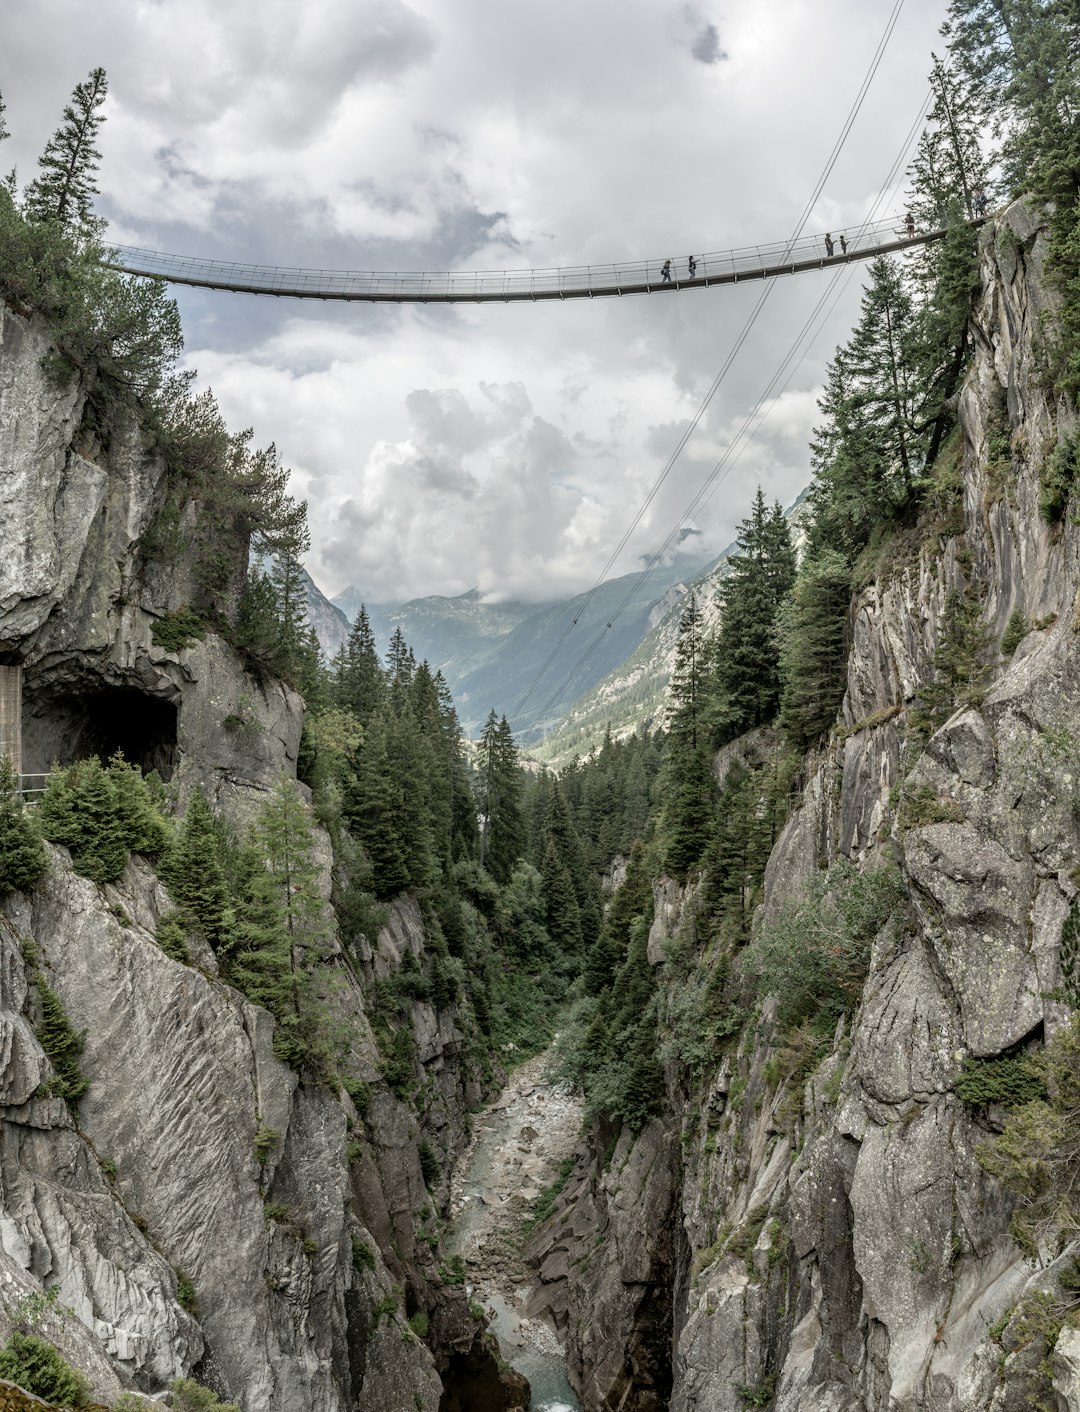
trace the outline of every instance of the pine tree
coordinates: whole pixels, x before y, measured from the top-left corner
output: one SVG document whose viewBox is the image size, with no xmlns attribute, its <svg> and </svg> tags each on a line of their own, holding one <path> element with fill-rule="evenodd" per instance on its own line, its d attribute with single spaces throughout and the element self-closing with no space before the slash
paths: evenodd
<svg viewBox="0 0 1080 1412">
<path fill-rule="evenodd" d="M 364 848 L 373 869 L 373 890 L 378 899 L 389 899 L 410 886 L 409 843 L 406 833 L 407 823 L 401 784 L 393 775 L 390 742 L 390 727 L 385 714 L 381 712 L 370 719 L 364 744 L 357 758 L 354 780 L 346 787 L 343 803 L 343 816 L 351 833 Z"/>
<path fill-rule="evenodd" d="M 553 841 L 549 839 L 546 846 L 541 872 L 543 883 L 548 934 L 562 953 L 573 955 L 580 951 L 582 944 L 582 928 L 581 917 L 570 873 L 556 851 Z"/>
<path fill-rule="evenodd" d="M 233 917 L 230 892 L 221 863 L 221 835 L 202 789 L 196 788 L 189 800 L 184 819 L 162 871 L 164 881 L 180 910 L 184 922 L 189 929 L 197 929 L 216 952 L 227 951 L 232 937 Z"/>
<path fill-rule="evenodd" d="M 749 517 L 740 524 L 737 537 L 738 551 L 729 557 L 729 571 L 719 588 L 718 601 L 722 613 L 721 626 L 711 653 L 713 666 L 709 687 L 714 743 L 718 745 L 774 718 L 780 701 L 779 649 L 777 614 L 795 579 L 796 559 L 785 517 L 779 503 L 769 510 L 759 485 Z"/>
<path fill-rule="evenodd" d="M 521 804 L 522 794 L 521 771 L 510 726 L 504 715 L 499 721 L 491 710 L 483 730 L 480 743 L 478 806 L 481 815 L 480 834 L 480 863 L 498 883 L 507 883 L 515 863 L 522 853 L 525 835 Z"/>
<path fill-rule="evenodd" d="M 152 858 L 161 854 L 169 843 L 168 826 L 153 804 L 140 770 L 125 760 L 121 752 L 117 752 L 108 760 L 107 773 L 115 789 L 117 814 L 124 843 L 130 851 Z"/>
<path fill-rule="evenodd" d="M 456 862 L 476 856 L 479 840 L 476 803 L 473 793 L 465 751 L 464 737 L 447 683 L 440 670 L 435 676 L 434 682 L 439 705 L 443 736 L 446 743 L 450 800 L 451 860 Z"/>
<path fill-rule="evenodd" d="M 96 175 L 101 154 L 95 145 L 104 118 L 101 112 L 108 90 L 105 70 L 99 67 L 92 70 L 86 80 L 75 87 L 71 101 L 64 109 L 63 124 L 50 139 L 38 163 L 39 174 L 26 189 L 25 210 L 30 220 L 54 221 L 63 226 L 93 231 L 98 224 L 92 216 L 92 197 L 97 194 Z"/>
<path fill-rule="evenodd" d="M 915 373 L 914 347 L 917 333 L 911 297 L 897 264 L 881 255 L 871 262 L 869 281 L 862 298 L 859 320 L 847 345 L 839 350 L 828 370 L 825 392 L 818 403 L 824 416 L 811 444 L 814 475 L 809 498 L 812 515 L 810 549 L 838 549 L 853 559 L 867 542 L 875 525 L 893 521 L 913 507 L 915 479 L 922 472 L 928 427 L 915 418 L 919 388 Z"/>
<path fill-rule="evenodd" d="M 329 930 L 319 889 L 320 870 L 314 856 L 314 843 L 310 820 L 293 782 L 282 776 L 256 821 L 252 839 L 259 859 L 237 913 L 237 945 L 229 966 L 229 977 L 252 1000 L 267 1007 L 279 1022 L 274 1041 L 275 1054 L 295 1067 L 326 1068 L 326 1040 L 316 977 L 324 959 Z"/>
<path fill-rule="evenodd" d="M 681 617 L 671 689 L 672 711 L 662 783 L 662 806 L 657 828 L 663 845 L 663 867 L 673 877 L 684 878 L 700 857 L 708 843 L 715 790 L 704 718 L 706 654 L 702 634 L 701 614 L 693 591 L 689 593 Z"/>
<path fill-rule="evenodd" d="M 335 687 L 338 703 L 352 710 L 363 724 L 381 705 L 385 696 L 386 680 L 378 655 L 374 635 L 365 606 L 361 604 L 347 639 L 336 661 L 336 682 Z"/>
<path fill-rule="evenodd" d="M 7 756 L 0 753 L 0 899 L 13 891 L 27 891 L 33 888 L 47 870 L 47 858 L 39 834 L 19 795 L 17 777 Z"/>
<path fill-rule="evenodd" d="M 957 220 L 971 219 L 975 214 L 975 196 L 989 184 L 989 168 L 983 145 L 985 117 L 977 92 L 964 75 L 933 54 L 930 81 L 933 102 L 908 173 L 912 188 L 909 207 L 920 229 L 942 228 Z"/>
<path fill-rule="evenodd" d="M 85 1035 L 75 1031 L 56 992 L 51 989 L 39 973 L 34 980 L 42 1018 L 35 1024 L 35 1032 L 39 1042 L 54 1068 L 55 1078 L 48 1083 L 49 1091 L 63 1098 L 73 1110 L 90 1085 L 80 1071 L 78 1061 L 85 1045 Z"/>
<path fill-rule="evenodd" d="M 803 751 L 833 725 L 846 686 L 847 621 L 851 589 L 851 573 L 845 555 L 824 548 L 805 562 L 781 618 L 781 645 L 780 660 L 783 683 L 780 724 L 796 750 Z"/>
<path fill-rule="evenodd" d="M 74 870 L 98 883 L 116 882 L 127 863 L 128 851 L 116 788 L 111 778 L 95 756 L 50 775 L 39 808 L 39 819 L 44 836 L 51 841 L 70 848 Z"/>
</svg>

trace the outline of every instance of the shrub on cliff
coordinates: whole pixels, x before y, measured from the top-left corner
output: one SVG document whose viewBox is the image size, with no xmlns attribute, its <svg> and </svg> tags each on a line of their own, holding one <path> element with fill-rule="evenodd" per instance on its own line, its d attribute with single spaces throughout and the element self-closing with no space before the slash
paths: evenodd
<svg viewBox="0 0 1080 1412">
<path fill-rule="evenodd" d="M 18 795 L 17 779 L 7 756 L 0 755 L 0 898 L 15 890 L 30 890 L 43 875 L 47 867 L 47 860 L 40 836 L 32 819 Z"/>
<path fill-rule="evenodd" d="M 1042 1055 L 1028 1059 L 1029 1074 L 1045 1083 L 1047 1097 L 1028 1102 L 1011 1112 L 1001 1136 L 979 1147 L 976 1155 L 981 1166 L 1005 1184 L 1019 1199 L 1009 1229 L 1020 1248 L 1033 1259 L 1048 1246 L 1056 1251 L 1080 1234 L 1080 1193 L 1077 1180 L 1080 1173 L 1080 1015 L 1074 1014 L 1070 1026 L 1055 1035 Z"/>
<path fill-rule="evenodd" d="M 762 927 L 745 954 L 745 968 L 762 998 L 770 994 L 778 999 L 777 1022 L 788 1028 L 810 1018 L 819 1032 L 831 1032 L 840 1016 L 852 1010 L 859 1000 L 867 972 L 873 939 L 899 907 L 905 895 L 898 870 L 891 864 L 861 872 L 845 859 L 813 877 L 801 899 L 788 903 L 772 923 Z"/>
<path fill-rule="evenodd" d="M 63 1097 L 70 1108 L 74 1109 L 89 1086 L 89 1082 L 81 1072 L 78 1061 L 85 1045 L 85 1032 L 79 1033 L 74 1029 L 59 997 L 46 983 L 41 973 L 37 972 L 33 977 L 41 1016 L 35 1023 L 35 1034 L 54 1070 L 54 1076 L 41 1087 L 45 1094 Z"/>
<path fill-rule="evenodd" d="M 240 1412 L 235 1403 L 222 1403 L 216 1393 L 192 1379 L 185 1378 L 176 1380 L 170 1384 L 173 1412 Z"/>
<path fill-rule="evenodd" d="M 67 1408 L 80 1409 L 90 1407 L 91 1387 L 86 1378 L 70 1366 L 55 1347 L 36 1334 L 14 1331 L 0 1352 L 0 1376 L 50 1403 Z"/>
<path fill-rule="evenodd" d="M 75 870 L 98 883 L 115 882 L 123 872 L 130 850 L 154 857 L 163 850 L 168 840 L 168 828 L 157 809 L 141 773 L 118 753 L 105 768 L 95 756 L 62 769 L 54 769 L 48 779 L 39 810 L 41 829 L 46 839 L 69 848 Z"/>
</svg>

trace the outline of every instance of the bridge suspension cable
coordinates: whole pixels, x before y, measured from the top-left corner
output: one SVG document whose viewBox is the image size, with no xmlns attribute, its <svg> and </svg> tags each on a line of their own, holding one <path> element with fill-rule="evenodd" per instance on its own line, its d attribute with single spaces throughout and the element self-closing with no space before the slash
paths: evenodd
<svg viewBox="0 0 1080 1412">
<path fill-rule="evenodd" d="M 765 284 L 741 331 L 695 413 L 670 454 L 660 474 L 597 578 L 576 615 L 566 624 L 560 637 L 535 675 L 515 711 L 512 721 L 518 719 L 552 664 L 567 637 L 573 630 L 674 466 L 724 380 L 774 288 L 773 284 Z M 905 1 L 895 0 L 880 39 L 845 120 L 785 247 L 789 254 L 800 240 L 807 221 L 837 161 L 879 67 Z M 585 661 L 611 628 L 635 590 L 646 581 L 678 530 L 677 525 L 666 543 L 645 568 L 605 626 L 543 708 L 541 718 L 565 692 Z M 884 224 L 876 215 L 882 201 L 880 197 L 859 227 L 841 233 L 841 264 L 850 248 L 866 234 Z M 902 150 L 906 151 L 910 141 L 910 133 Z M 894 161 L 889 178 L 897 168 Z"/>
<path fill-rule="evenodd" d="M 587 661 L 597 649 L 631 600 L 647 581 L 677 539 L 683 526 L 709 502 L 718 487 L 734 467 L 760 427 L 768 417 L 777 398 L 786 388 L 795 371 L 824 327 L 853 271 L 838 269 L 773 374 L 755 406 L 745 417 L 738 431 L 662 544 L 641 571 L 607 620 L 584 649 L 574 664 L 545 702 L 538 716 L 538 723 L 542 724 L 556 704 L 566 693 Z M 867 224 L 874 222 L 876 210 L 887 198 L 885 194 L 899 181 L 933 97 L 928 93 L 906 136 L 882 186 L 882 193 L 867 216 Z M 532 694 L 546 669 L 546 664 L 533 682 L 525 699 Z M 678 455 L 689 434 L 680 441 L 674 455 Z M 640 520 L 644 507 L 633 522 L 635 526 Z M 981 220 L 966 222 L 973 226 L 981 224 Z M 660 478 L 666 475 L 671 466 L 670 461 Z M 749 321 L 742 336 L 749 332 Z M 704 410 L 703 404 L 694 425 Z"/>
<path fill-rule="evenodd" d="M 420 272 L 368 272 L 292 268 L 235 263 L 162 253 L 136 247 L 112 246 L 108 267 L 133 276 L 157 278 L 173 284 L 275 297 L 369 303 L 511 303 L 673 293 L 797 274 L 861 260 L 943 238 L 943 228 L 909 234 L 898 217 L 887 217 L 872 224 L 833 231 L 831 255 L 822 235 L 802 236 L 782 241 L 696 256 L 694 274 L 690 274 L 686 261 L 671 262 L 665 278 L 663 259 L 546 269 L 432 273 Z"/>
</svg>

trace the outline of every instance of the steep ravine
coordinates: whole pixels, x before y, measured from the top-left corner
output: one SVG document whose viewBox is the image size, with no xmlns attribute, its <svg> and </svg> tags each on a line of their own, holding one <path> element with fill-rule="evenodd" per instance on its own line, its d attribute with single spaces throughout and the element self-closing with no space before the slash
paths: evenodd
<svg viewBox="0 0 1080 1412">
<path fill-rule="evenodd" d="M 514 1071 L 498 1099 L 474 1118 L 474 1137 L 455 1167 L 451 1189 L 451 1225 L 446 1245 L 462 1258 L 470 1295 L 487 1309 L 504 1358 L 530 1381 L 532 1396 L 530 1407 L 540 1412 L 577 1412 L 578 1403 L 565 1377 L 565 1348 L 552 1319 L 535 1318 L 534 1309 L 545 1305 L 542 1288 L 562 1275 L 558 1264 L 532 1269 L 523 1257 L 525 1238 L 538 1198 L 567 1175 L 567 1167 L 586 1155 L 580 1141 L 581 1103 L 546 1076 L 550 1051 L 530 1059 Z"/>
<path fill-rule="evenodd" d="M 868 868 L 884 857 L 897 864 L 905 896 L 896 925 L 878 935 L 860 1005 L 809 1080 L 778 1077 L 776 1011 L 768 1004 L 691 1093 L 669 1068 L 666 1110 L 636 1138 L 624 1133 L 612 1152 L 603 1137 L 532 1243 L 538 1259 L 565 1251 L 570 1376 L 587 1412 L 738 1412 L 750 1405 L 786 1412 L 1025 1412 L 1032 1408 L 1080 1409 L 1080 1331 L 1063 1328 L 1050 1359 L 1022 1319 L 1078 1252 L 1074 1245 L 1044 1269 L 1026 1261 L 1008 1233 L 1011 1198 L 976 1162 L 975 1149 L 994 1133 L 993 1117 L 965 1107 L 954 1090 L 965 1057 L 990 1058 L 1050 1039 L 1066 1023 L 1060 937 L 1076 895 L 1080 836 L 1076 761 L 1080 752 L 1080 531 L 1071 516 L 1052 526 L 1039 517 L 1040 468 L 1059 437 L 1073 433 L 1076 414 L 1054 396 L 1044 372 L 1055 307 L 1042 274 L 1047 235 L 1038 215 L 1019 202 L 981 235 L 982 291 L 971 323 L 976 355 L 959 398 L 962 486 L 959 532 L 909 534 L 852 602 L 847 694 L 833 738 L 803 763 L 801 795 L 767 865 L 762 916 L 774 917 L 818 869 L 846 856 Z M 944 596 L 964 576 L 998 638 L 1017 607 L 1031 627 L 1016 651 L 1000 661 L 984 701 L 955 713 L 919 751 L 908 729 L 908 710 L 931 669 Z M 663 943 L 693 926 L 692 898 L 662 879 L 648 954 L 664 984 Z"/>
<path fill-rule="evenodd" d="M 0 903 L 0 1340 L 6 1339 L 28 1298 L 54 1288 L 70 1315 L 50 1316 L 45 1331 L 110 1405 L 128 1387 L 159 1395 L 173 1377 L 193 1375 L 246 1412 L 350 1412 L 358 1406 L 396 1412 L 502 1412 L 516 1401 L 461 1284 L 449 1278 L 439 1239 L 447 1173 L 467 1140 L 468 1115 L 488 1098 L 468 1007 L 410 998 L 388 1020 L 408 1034 L 409 1072 L 390 1089 L 368 1006 L 401 969 L 425 964 L 428 938 L 418 903 L 401 896 L 377 936 L 330 957 L 343 1028 L 349 1034 L 348 1090 L 299 1075 L 274 1056 L 272 1018 L 221 980 L 212 949 L 194 942 L 190 965 L 169 958 L 154 937 L 172 902 L 147 862 L 134 856 L 116 885 L 99 886 L 74 872 L 66 849 L 49 847 L 49 872 L 31 894 L 13 893 Z M 122 748 L 134 763 L 161 771 L 182 806 L 198 784 L 219 813 L 239 826 L 251 820 L 281 776 L 294 777 L 304 711 L 296 692 L 251 664 L 212 630 L 189 646 L 169 650 L 154 640 L 153 625 L 191 601 L 190 565 L 148 553 L 170 470 L 125 414 L 95 436 L 82 424 L 86 387 L 51 377 L 49 328 L 0 302 L 0 664 L 22 669 L 24 771 Z M 48 984 L 85 1044 L 79 1063 L 90 1086 L 74 1112 L 47 1090 L 52 1069 L 34 1027 L 41 1017 L 37 979 Z M 330 840 L 319 832 L 322 898 L 330 896 Z M 462 1399 L 466 1376 L 484 1387 L 484 1401 Z"/>
</svg>

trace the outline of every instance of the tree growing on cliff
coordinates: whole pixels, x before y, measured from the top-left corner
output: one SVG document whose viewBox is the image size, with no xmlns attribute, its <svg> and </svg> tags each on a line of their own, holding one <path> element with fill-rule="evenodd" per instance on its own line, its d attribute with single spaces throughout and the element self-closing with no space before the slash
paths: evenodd
<svg viewBox="0 0 1080 1412">
<path fill-rule="evenodd" d="M 729 571 L 719 587 L 718 602 L 722 612 L 721 625 L 711 652 L 712 669 L 708 683 L 714 743 L 721 744 L 774 718 L 780 702 L 779 643 L 776 616 L 795 579 L 796 559 L 786 519 L 778 502 L 770 511 L 759 485 L 749 516 L 738 526 L 738 551 L 728 559 Z"/>
<path fill-rule="evenodd" d="M 215 951 L 227 949 L 232 927 L 231 897 L 220 860 L 222 839 L 202 789 L 197 788 L 191 796 L 181 825 L 161 871 L 164 880 L 179 908 L 187 928 L 197 930 Z"/>
<path fill-rule="evenodd" d="M 97 194 L 96 176 L 101 154 L 95 144 L 104 119 L 101 109 L 109 92 L 105 69 L 98 67 L 92 70 L 85 81 L 77 85 L 63 114 L 63 122 L 50 139 L 38 162 L 39 174 L 26 189 L 25 208 L 30 219 L 43 222 L 55 222 L 64 227 L 94 233 L 101 224 L 92 216 L 92 197 Z"/>
<path fill-rule="evenodd" d="M 33 887 L 47 870 L 47 859 L 40 836 L 18 793 L 18 781 L 8 757 L 0 753 L 0 898 L 14 891 L 26 891 Z"/>
<path fill-rule="evenodd" d="M 851 588 L 851 572 L 845 556 L 824 548 L 805 563 L 781 618 L 781 671 L 784 683 L 781 707 L 781 726 L 795 749 L 804 750 L 833 725 L 845 688 L 847 651 L 847 620 Z"/>
<path fill-rule="evenodd" d="M 293 782 L 282 776 L 257 819 L 252 834 L 252 866 L 237 906 L 236 943 L 228 968 L 228 978 L 251 999 L 269 1009 L 279 1023 L 274 1038 L 275 1054 L 296 1068 L 308 1066 L 322 1073 L 330 1068 L 330 1037 L 326 1029 L 318 977 L 324 961 L 328 935 L 324 902 L 319 891 L 319 875 L 310 820 Z"/>
<path fill-rule="evenodd" d="M 657 830 L 663 849 L 663 866 L 672 876 L 682 878 L 696 864 L 708 843 L 715 790 L 712 777 L 705 717 L 707 661 L 700 606 L 691 590 L 681 615 L 671 691 L 673 706 L 661 786 L 663 800 Z"/>
</svg>

